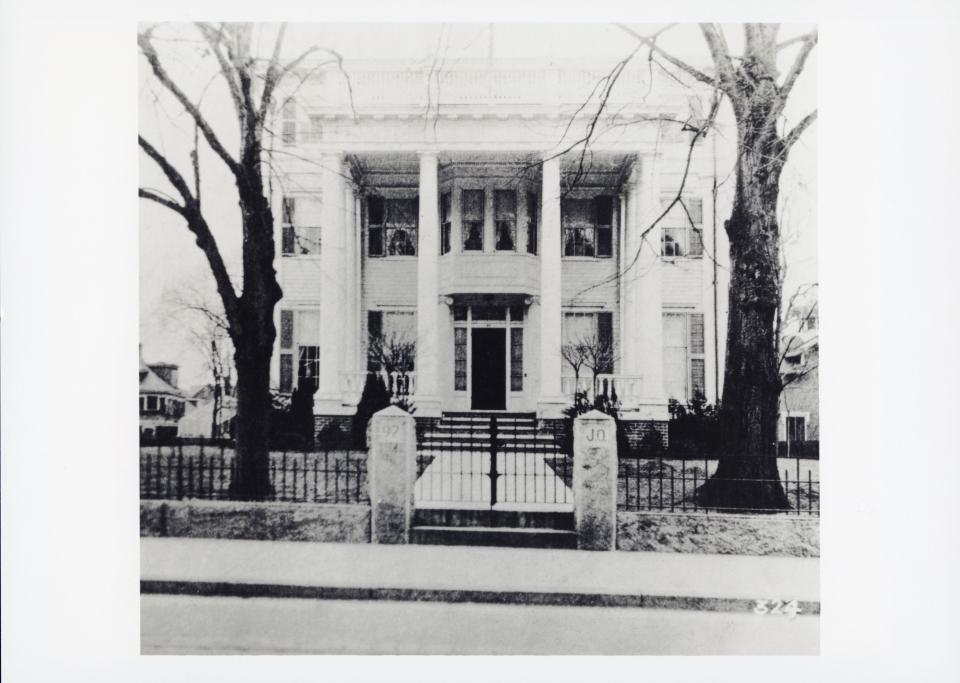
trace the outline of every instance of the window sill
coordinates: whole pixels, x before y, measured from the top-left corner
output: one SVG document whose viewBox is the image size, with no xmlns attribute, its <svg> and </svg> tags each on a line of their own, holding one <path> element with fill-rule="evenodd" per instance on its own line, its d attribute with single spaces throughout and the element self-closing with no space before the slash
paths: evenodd
<svg viewBox="0 0 960 683">
<path fill-rule="evenodd" d="M 417 259 L 417 255 L 399 255 L 377 256 L 373 256 L 367 255 L 366 258 L 370 260 L 381 261 L 392 261 L 415 260 Z"/>
<path fill-rule="evenodd" d="M 287 259 L 319 260 L 321 258 L 321 254 L 281 254 L 282 258 Z"/>
<path fill-rule="evenodd" d="M 613 259 L 613 256 L 568 256 L 564 255 L 561 257 L 562 261 L 581 262 L 609 261 Z"/>
</svg>

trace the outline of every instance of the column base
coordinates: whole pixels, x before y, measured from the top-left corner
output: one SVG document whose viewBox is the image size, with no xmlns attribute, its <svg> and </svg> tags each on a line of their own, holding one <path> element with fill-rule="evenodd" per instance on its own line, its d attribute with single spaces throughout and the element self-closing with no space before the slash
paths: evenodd
<svg viewBox="0 0 960 683">
<path fill-rule="evenodd" d="M 620 411 L 620 418 L 626 420 L 663 421 L 669 421 L 670 417 L 668 404 L 666 400 L 654 399 L 643 399 L 630 405 L 623 406 Z"/>
<path fill-rule="evenodd" d="M 546 397 L 538 400 L 537 407 L 537 419 L 560 419 L 565 417 L 563 411 L 571 405 L 571 401 L 563 397 Z"/>
<path fill-rule="evenodd" d="M 440 417 L 442 413 L 441 401 L 437 398 L 432 396 L 422 396 L 414 395 L 412 402 L 415 409 L 415 418 L 427 418 Z"/>
<path fill-rule="evenodd" d="M 338 396 L 336 397 L 319 397 L 315 398 L 313 411 L 314 415 L 341 416 L 353 416 L 356 412 L 356 405 L 345 405 L 342 397 Z"/>
</svg>

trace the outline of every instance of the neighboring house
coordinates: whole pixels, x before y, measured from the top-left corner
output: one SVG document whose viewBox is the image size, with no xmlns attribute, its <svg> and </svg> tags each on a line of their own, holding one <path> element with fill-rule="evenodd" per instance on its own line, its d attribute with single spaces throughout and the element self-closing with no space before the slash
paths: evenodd
<svg viewBox="0 0 960 683">
<path fill-rule="evenodd" d="M 179 424 L 179 435 L 185 437 L 202 437 L 209 438 L 213 437 L 214 421 L 217 426 L 217 437 L 230 437 L 233 433 L 233 425 L 236 412 L 236 399 L 232 396 L 224 396 L 220 401 L 220 405 L 211 397 L 205 397 L 195 398 L 195 403 L 187 408 Z M 215 420 L 214 416 L 215 409 L 218 413 Z"/>
<path fill-rule="evenodd" d="M 785 323 L 786 332 L 782 336 L 782 352 L 781 377 L 784 384 L 780 399 L 780 415 L 778 427 L 778 440 L 792 444 L 808 441 L 819 441 L 819 397 L 818 376 L 819 354 L 818 323 L 815 304 L 810 304 L 815 307 L 811 310 L 809 305 L 792 314 Z"/>
<path fill-rule="evenodd" d="M 373 349 L 380 338 L 407 339 L 415 344 L 415 359 L 402 373 L 420 421 L 451 411 L 503 411 L 533 413 L 542 421 L 558 420 L 579 386 L 560 351 L 565 341 L 586 335 L 613 346 L 611 361 L 598 369 L 601 382 L 587 384 L 615 390 L 634 437 L 652 426 L 664 434 L 670 397 L 685 401 L 700 392 L 714 403 L 721 391 L 727 269 L 717 266 L 712 255 L 728 253 L 723 231 L 715 229 L 712 191 L 718 166 L 713 132 L 698 142 L 689 173 L 683 171 L 697 121 L 691 119 L 690 90 L 658 77 L 655 95 L 646 99 L 648 71 L 643 65 L 626 69 L 598 126 L 606 131 L 582 162 L 578 152 L 559 154 L 588 125 L 596 106 L 581 107 L 611 65 L 501 64 L 486 62 L 445 67 L 429 100 L 424 98 L 432 76 L 424 65 L 350 63 L 350 91 L 336 70 L 308 65 L 302 69 L 303 82 L 280 109 L 274 146 L 288 153 L 273 157 L 279 279 L 285 295 L 277 307 L 277 343 L 271 381 L 284 393 L 308 381 L 316 388 L 314 405 L 318 424 L 351 421 L 368 370 L 388 371 Z M 650 235 L 647 229 L 679 192 L 682 181 L 685 208 L 677 203 Z"/>
<path fill-rule="evenodd" d="M 177 387 L 178 365 L 167 363 L 145 364 L 141 351 L 139 375 L 140 436 L 151 438 L 159 437 L 164 438 L 178 436 L 178 423 L 184 414 L 186 399 L 184 392 Z"/>
</svg>

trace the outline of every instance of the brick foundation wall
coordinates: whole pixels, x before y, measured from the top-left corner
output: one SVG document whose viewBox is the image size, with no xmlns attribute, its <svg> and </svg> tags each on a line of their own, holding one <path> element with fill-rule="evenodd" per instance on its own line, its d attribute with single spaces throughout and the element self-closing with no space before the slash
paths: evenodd
<svg viewBox="0 0 960 683">
<path fill-rule="evenodd" d="M 341 437 L 348 440 L 351 438 L 353 425 L 353 416 L 336 416 L 314 415 L 314 428 L 315 444 L 319 446 L 324 445 L 324 437 L 333 429 L 338 429 Z M 331 447 L 338 444 L 330 443 Z"/>
<path fill-rule="evenodd" d="M 665 450 L 669 444 L 668 433 L 668 421 L 632 420 L 622 420 L 621 424 L 625 434 L 631 450 L 638 453 L 651 452 L 656 452 L 657 448 Z"/>
</svg>

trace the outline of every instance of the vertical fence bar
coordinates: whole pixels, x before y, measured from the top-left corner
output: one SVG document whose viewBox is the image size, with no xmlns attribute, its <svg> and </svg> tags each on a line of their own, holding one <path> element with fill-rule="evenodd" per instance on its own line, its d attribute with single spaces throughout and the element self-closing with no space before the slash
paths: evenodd
<svg viewBox="0 0 960 683">
<path fill-rule="evenodd" d="M 340 462 L 339 458 L 335 458 L 335 472 L 334 470 L 335 478 L 335 489 L 333 502 L 338 503 L 340 502 L 340 498 L 339 494 L 340 488 Z"/>
<path fill-rule="evenodd" d="M 176 475 L 177 489 L 177 500 L 183 500 L 183 463 L 182 440 L 177 445 L 177 471 Z"/>
<path fill-rule="evenodd" d="M 686 458 L 681 461 L 681 479 L 682 487 L 681 510 L 686 512 L 686 482 L 687 478 L 686 467 Z"/>
<path fill-rule="evenodd" d="M 808 470 L 808 513 L 812 515 L 812 474 L 810 470 Z M 819 498 L 818 500 L 818 513 L 819 511 Z"/>
</svg>

